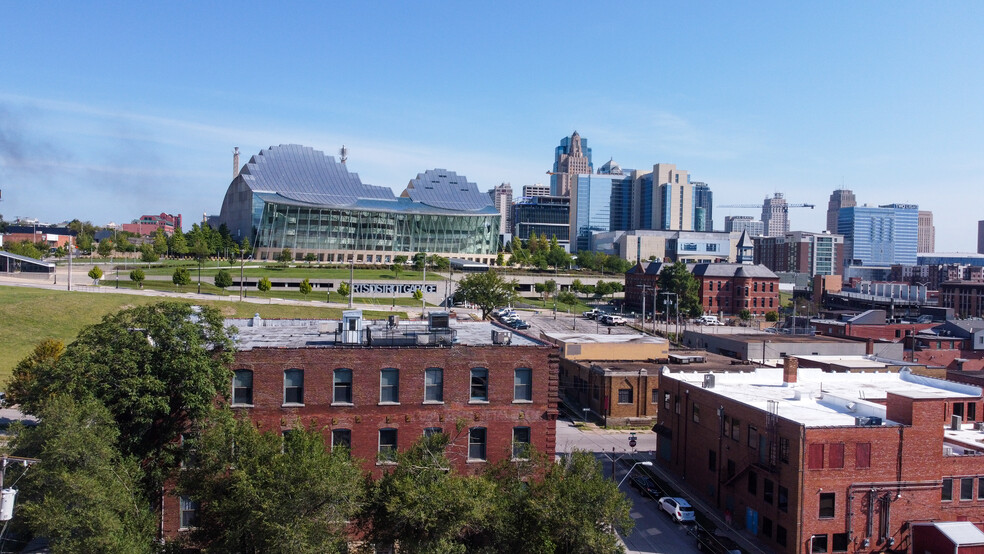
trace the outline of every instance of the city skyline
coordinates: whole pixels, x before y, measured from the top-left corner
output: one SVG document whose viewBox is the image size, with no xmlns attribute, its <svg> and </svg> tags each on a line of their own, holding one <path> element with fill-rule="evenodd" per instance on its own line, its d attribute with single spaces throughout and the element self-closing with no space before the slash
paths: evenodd
<svg viewBox="0 0 984 554">
<path fill-rule="evenodd" d="M 974 251 L 980 210 L 973 202 L 953 203 L 951 197 L 980 188 L 983 110 L 976 101 L 984 87 L 979 71 L 984 45 L 976 30 L 984 20 L 984 8 L 976 5 L 930 6 L 907 2 L 805 6 L 774 3 L 751 12 L 743 7 L 629 3 L 606 7 L 606 24 L 584 25 L 595 6 L 587 3 L 467 5 L 301 5 L 292 10 L 256 3 L 233 10 L 217 6 L 80 6 L 68 4 L 16 4 L 8 6 L 0 42 L 6 53 L 0 84 L 0 211 L 8 221 L 19 215 L 54 222 L 73 218 L 122 223 L 146 213 L 183 213 L 186 229 L 205 212 L 216 216 L 232 176 L 229 168 L 233 147 L 239 146 L 243 162 L 270 146 L 297 142 L 335 155 L 343 144 L 349 148 L 349 166 L 364 182 L 401 191 L 417 173 L 444 167 L 468 176 L 483 192 L 507 181 L 516 189 L 549 181 L 557 141 L 577 130 L 593 149 L 595 165 L 612 158 L 624 168 L 647 169 L 654 163 L 673 163 L 713 189 L 715 204 L 757 203 L 781 191 L 790 203 L 814 203 L 817 208 L 790 211 L 790 230 L 822 231 L 827 200 L 833 189 L 852 189 L 861 204 L 912 203 L 935 213 L 937 251 Z M 755 210 L 714 209 L 717 228 L 728 215 L 757 215 Z M 259 23 L 264 32 L 245 38 L 241 28 Z M 643 32 L 657 24 L 662 30 L 659 42 Z M 917 166 L 933 167 L 931 184 Z"/>
</svg>

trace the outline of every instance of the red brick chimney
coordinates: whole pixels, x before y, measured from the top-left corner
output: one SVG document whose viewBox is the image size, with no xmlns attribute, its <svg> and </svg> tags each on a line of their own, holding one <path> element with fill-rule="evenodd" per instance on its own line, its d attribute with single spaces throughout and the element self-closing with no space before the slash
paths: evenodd
<svg viewBox="0 0 984 554">
<path fill-rule="evenodd" d="M 785 357 L 783 365 L 783 382 L 786 384 L 793 384 L 797 382 L 798 363 L 798 359 L 791 357 Z"/>
</svg>

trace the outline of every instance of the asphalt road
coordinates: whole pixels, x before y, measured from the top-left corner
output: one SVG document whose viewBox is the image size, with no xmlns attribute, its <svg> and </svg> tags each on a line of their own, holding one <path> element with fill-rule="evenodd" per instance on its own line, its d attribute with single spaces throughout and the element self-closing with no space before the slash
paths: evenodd
<svg viewBox="0 0 984 554">
<path fill-rule="evenodd" d="M 656 500 L 643 496 L 626 481 L 620 487 L 634 504 L 630 514 L 635 521 L 635 528 L 627 535 L 620 535 L 629 553 L 685 554 L 698 552 L 693 538 L 687 535 L 684 527 L 673 522 L 664 512 L 660 511 Z M 585 431 L 576 428 L 569 419 L 558 419 L 557 424 L 557 453 L 564 453 L 577 449 L 593 452 L 602 463 L 606 476 L 612 476 L 612 459 L 632 454 L 633 450 L 628 447 L 628 431 L 589 430 Z M 637 443 L 634 452 L 648 458 L 656 447 L 656 433 L 636 431 Z M 615 476 L 620 482 L 626 475 L 627 467 L 616 463 Z"/>
</svg>

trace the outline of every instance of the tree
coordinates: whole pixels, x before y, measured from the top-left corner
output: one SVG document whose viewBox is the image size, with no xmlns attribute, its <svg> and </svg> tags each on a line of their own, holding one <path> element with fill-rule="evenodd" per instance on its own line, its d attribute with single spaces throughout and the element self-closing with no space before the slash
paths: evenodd
<svg viewBox="0 0 984 554">
<path fill-rule="evenodd" d="M 281 252 L 277 256 L 276 261 L 285 266 L 285 267 L 291 262 L 293 258 L 293 254 L 289 248 L 283 248 Z"/>
<path fill-rule="evenodd" d="M 584 293 L 584 284 L 578 279 L 574 279 L 571 284 L 570 290 L 576 294 L 579 293 Z"/>
<path fill-rule="evenodd" d="M 403 263 L 393 263 L 390 268 L 394 275 L 394 279 L 398 279 L 403 270 Z"/>
<path fill-rule="evenodd" d="M 94 243 L 92 235 L 85 233 L 81 233 L 77 236 L 76 243 L 77 247 L 84 252 L 91 252 Z"/>
<path fill-rule="evenodd" d="M 103 274 L 103 270 L 97 266 L 93 266 L 87 274 L 88 276 L 98 283 L 98 280 L 102 278 Z"/>
<path fill-rule="evenodd" d="M 232 277 L 229 271 L 223 269 L 217 272 L 214 278 L 214 284 L 219 288 L 224 289 L 233 285 L 233 281 Z"/>
<path fill-rule="evenodd" d="M 320 430 L 300 428 L 281 436 L 276 433 L 258 431 L 248 418 L 234 419 L 224 414 L 195 441 L 198 464 L 182 472 L 178 489 L 200 502 L 199 523 L 192 537 L 209 551 L 253 553 L 315 553 L 344 551 L 348 520 L 353 518 L 361 502 L 363 487 L 358 462 L 349 457 L 347 449 L 336 446 L 329 451 Z"/>
<path fill-rule="evenodd" d="M 16 454 L 41 459 L 21 479 L 18 513 L 34 535 L 47 538 L 54 552 L 152 553 L 156 551 L 154 518 L 146 498 L 140 491 L 140 465 L 132 458 L 123 455 L 115 448 L 119 433 L 112 414 L 96 399 L 87 396 L 76 400 L 67 394 L 60 393 L 48 398 L 39 413 L 39 424 L 35 427 L 19 427 L 14 441 Z"/>
<path fill-rule="evenodd" d="M 160 257 L 155 250 L 153 245 L 146 243 L 140 246 L 141 256 L 141 261 L 148 263 L 152 263 L 158 261 Z"/>
<path fill-rule="evenodd" d="M 778 312 L 774 311 L 770 311 L 765 314 L 765 320 L 769 322 L 776 322 L 779 320 L 779 316 Z"/>
<path fill-rule="evenodd" d="M 318 259 L 314 253 L 307 253 L 304 257 L 304 261 L 308 263 L 314 262 Z"/>
<path fill-rule="evenodd" d="M 496 258 L 495 265 L 501 267 L 505 265 L 505 260 L 503 251 L 499 251 Z"/>
<path fill-rule="evenodd" d="M 155 232 L 153 238 L 153 248 L 155 253 L 159 256 L 164 256 L 168 251 L 168 243 L 166 234 L 162 228 L 158 228 Z"/>
<path fill-rule="evenodd" d="M 408 257 L 404 255 L 398 255 L 393 258 L 393 263 L 396 264 L 403 265 L 408 261 Z"/>
<path fill-rule="evenodd" d="M 129 277 L 133 282 L 137 283 L 139 288 L 142 289 L 143 283 L 145 279 L 145 273 L 143 269 L 137 268 L 130 272 Z"/>
<path fill-rule="evenodd" d="M 431 255 L 429 260 L 431 265 L 436 269 L 440 271 L 447 271 L 450 267 L 450 260 L 445 257 L 437 255 Z"/>
<path fill-rule="evenodd" d="M 560 303 L 568 305 L 573 305 L 577 303 L 577 298 L 575 294 L 569 291 L 562 291 L 557 295 L 557 299 Z"/>
<path fill-rule="evenodd" d="M 686 264 L 681 261 L 668 266 L 664 265 L 659 274 L 658 285 L 660 292 L 669 292 L 677 294 L 675 308 L 686 316 L 695 317 L 700 316 L 703 312 L 699 297 L 699 283 L 687 268 Z M 659 294 L 657 304 L 662 310 L 666 312 L 669 295 Z"/>
<path fill-rule="evenodd" d="M 349 284 L 346 282 L 340 282 L 338 289 L 338 294 L 343 297 L 347 298 L 349 296 L 350 292 Z"/>
<path fill-rule="evenodd" d="M 752 319 L 752 315 L 751 311 L 745 308 L 738 312 L 738 316 L 744 323 Z"/>
<path fill-rule="evenodd" d="M 84 328 L 56 363 L 37 365 L 20 407 L 28 414 L 41 415 L 50 397 L 64 393 L 76 398 L 93 398 L 101 402 L 115 419 L 119 432 L 117 443 L 123 456 L 136 458 L 145 470 L 143 482 L 148 498 L 158 498 L 160 487 L 181 460 L 180 437 L 188 428 L 212 414 L 216 399 L 228 396 L 231 376 L 228 366 L 232 361 L 232 330 L 226 330 L 221 313 L 214 307 L 197 307 L 175 302 L 162 303 L 132 308 L 105 316 L 101 322 Z"/>
<path fill-rule="evenodd" d="M 459 281 L 456 296 L 467 302 L 478 305 L 482 312 L 482 320 L 486 318 L 488 313 L 497 306 L 504 306 L 508 304 L 516 297 L 515 286 L 515 281 L 505 281 L 494 269 L 483 273 L 475 273 L 467 276 Z"/>
<path fill-rule="evenodd" d="M 108 238 L 99 241 L 97 248 L 98 254 L 102 257 L 109 257 L 113 253 L 114 249 L 113 241 Z"/>
<path fill-rule="evenodd" d="M 412 260 L 413 266 L 415 270 L 420 271 L 424 268 L 427 258 L 426 253 L 422 252 L 418 252 L 413 256 Z"/>
<path fill-rule="evenodd" d="M 272 289 L 272 282 L 266 277 L 262 277 L 258 282 L 257 287 L 259 291 L 266 292 Z"/>
<path fill-rule="evenodd" d="M 50 366 L 56 364 L 64 353 L 65 349 L 63 342 L 52 339 L 44 339 L 36 345 L 31 354 L 19 362 L 14 368 L 12 377 L 6 386 L 7 402 L 16 405 L 24 403 L 33 389 L 35 375 L 42 371 L 41 366 Z"/>
<path fill-rule="evenodd" d="M 549 279 L 544 282 L 544 292 L 549 296 L 556 292 L 558 287 L 557 283 L 554 279 Z"/>
<path fill-rule="evenodd" d="M 174 234 L 171 236 L 170 243 L 170 252 L 174 255 L 183 256 L 188 253 L 188 247 L 186 237 L 180 230 L 176 230 Z"/>
<path fill-rule="evenodd" d="M 423 291 L 420 289 L 415 289 L 411 295 L 414 300 L 418 301 L 422 301 L 423 299 Z"/>
<path fill-rule="evenodd" d="M 183 267 L 177 267 L 172 275 L 172 281 L 175 285 L 182 286 L 191 284 L 191 277 L 189 272 L 187 268 Z"/>
<path fill-rule="evenodd" d="M 299 285 L 299 292 L 304 295 L 309 295 L 312 290 L 312 286 L 309 279 L 305 278 Z"/>
</svg>

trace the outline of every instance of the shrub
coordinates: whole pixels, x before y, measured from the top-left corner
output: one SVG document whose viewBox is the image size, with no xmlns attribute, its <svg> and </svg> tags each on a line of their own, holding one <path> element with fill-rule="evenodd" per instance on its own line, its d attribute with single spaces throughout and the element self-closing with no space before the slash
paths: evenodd
<svg viewBox="0 0 984 554">
<path fill-rule="evenodd" d="M 271 282 L 268 278 L 264 277 L 260 279 L 257 285 L 258 290 L 265 292 L 269 291 L 273 287 Z"/>
<path fill-rule="evenodd" d="M 232 278 L 230 274 L 227 270 L 219 270 L 216 274 L 214 278 L 214 285 L 224 290 L 227 287 L 232 286 L 233 282 Z"/>
<path fill-rule="evenodd" d="M 175 285 L 182 286 L 191 284 L 191 277 L 189 272 L 187 268 L 183 267 L 177 267 L 172 276 L 172 281 Z"/>
</svg>

